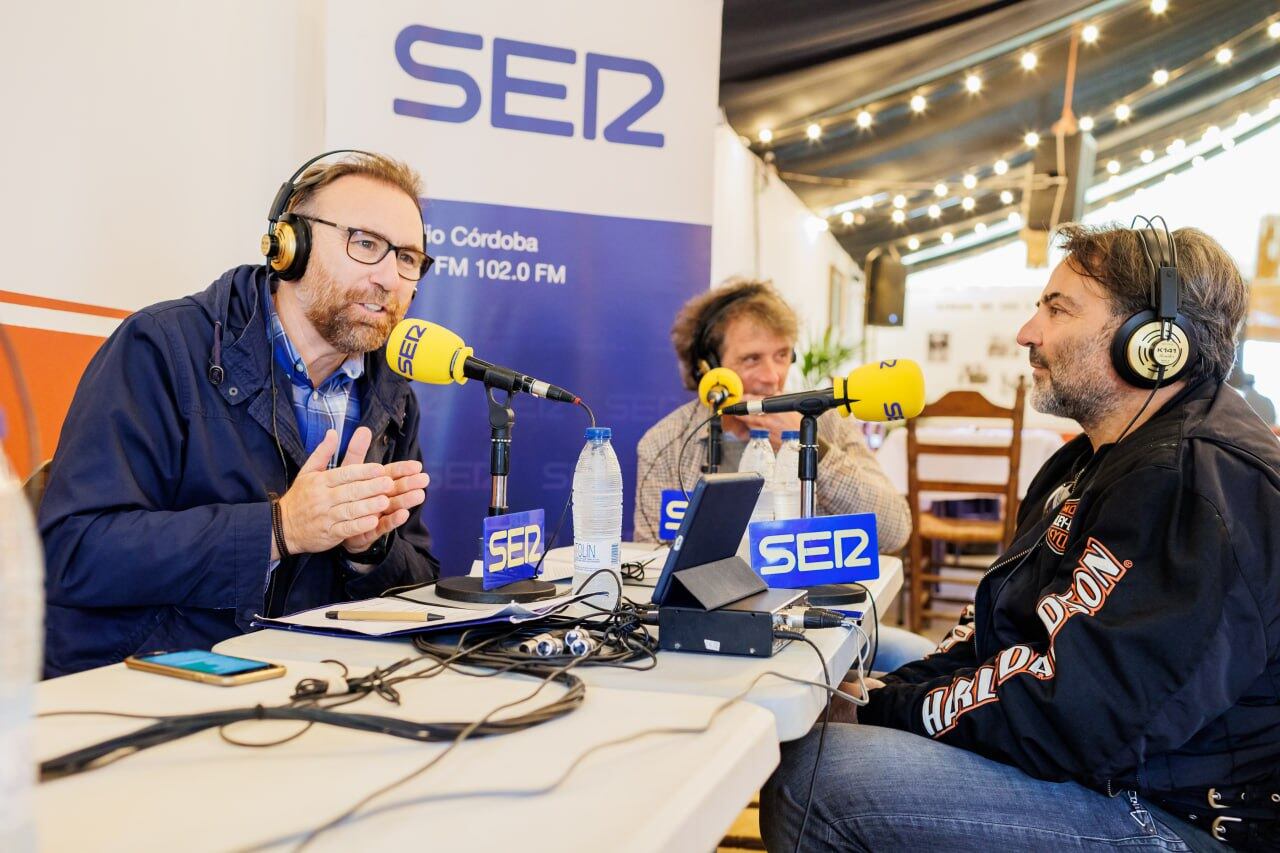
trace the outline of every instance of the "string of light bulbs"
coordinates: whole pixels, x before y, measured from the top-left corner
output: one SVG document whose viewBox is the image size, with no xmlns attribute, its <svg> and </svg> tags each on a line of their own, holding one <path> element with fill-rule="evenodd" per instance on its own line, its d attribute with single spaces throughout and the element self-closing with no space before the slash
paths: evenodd
<svg viewBox="0 0 1280 853">
<path fill-rule="evenodd" d="M 908 97 L 889 96 L 862 103 L 820 117 L 799 121 L 778 127 L 761 127 L 756 130 L 756 142 L 762 147 L 803 139 L 815 142 L 831 129 L 848 123 L 862 131 L 869 131 L 876 122 L 876 117 L 891 110 L 896 106 L 906 106 L 915 116 L 927 112 L 930 94 L 952 87 L 971 96 L 979 94 L 995 71 L 1011 66 L 1010 54 L 1017 53 L 1016 64 L 1025 72 L 1034 72 L 1040 65 L 1039 56 L 1050 47 L 1069 38 L 1076 21 L 1067 15 L 1063 29 L 1025 45 L 1020 45 L 998 58 L 986 60 L 969 68 L 958 78 L 943 74 L 914 86 Z M 1081 30 L 1081 39 L 1087 45 L 1095 45 L 1099 40 L 1105 26 L 1116 18 L 1131 11 L 1129 7 L 1119 7 L 1109 12 L 1091 16 Z M 1143 0 L 1135 5 L 1146 6 L 1159 19 L 1168 11 L 1168 0 Z M 949 83 L 938 83 L 949 78 Z"/>
<path fill-rule="evenodd" d="M 943 209 L 958 203 L 966 212 L 975 209 L 977 201 L 971 192 L 948 199 L 956 182 L 967 191 L 977 189 L 980 182 L 986 191 L 1000 191 L 1004 205 L 1014 202 L 1025 181 L 1011 172 L 1011 161 L 1038 146 L 1042 138 L 1038 131 L 1027 131 L 1022 140 L 1022 146 L 1003 151 L 990 167 L 975 166 L 965 169 L 958 180 L 953 176 L 930 182 L 913 181 L 891 182 L 879 179 L 833 178 L 794 172 L 779 172 L 787 181 L 844 187 L 862 191 L 860 198 L 830 206 L 824 213 L 824 217 L 839 217 L 842 224 L 849 226 L 859 222 L 858 211 L 870 211 L 884 200 L 891 200 L 893 210 L 889 215 L 894 225 L 902 225 L 922 214 L 907 207 L 914 198 L 927 192 L 933 192 L 933 202 L 922 212 L 932 218 L 940 218 Z M 1237 49 L 1242 41 L 1264 30 L 1270 42 L 1280 41 L 1280 20 L 1261 22 L 1242 31 L 1221 45 L 1191 60 L 1174 70 L 1159 69 L 1150 82 L 1114 102 L 1106 111 L 1114 116 L 1113 125 L 1125 123 L 1133 117 L 1135 108 L 1143 99 L 1208 60 L 1223 66 L 1237 57 Z M 1090 133 L 1101 121 L 1087 115 L 1077 120 L 1080 129 Z M 1265 42 L 1258 50 L 1272 46 Z M 1108 169 L 1119 169 L 1109 163 Z"/>
</svg>

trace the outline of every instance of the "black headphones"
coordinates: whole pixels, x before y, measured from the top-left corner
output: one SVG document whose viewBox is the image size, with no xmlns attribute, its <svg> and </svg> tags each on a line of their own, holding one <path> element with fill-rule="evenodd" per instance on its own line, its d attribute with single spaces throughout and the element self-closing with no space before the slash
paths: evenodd
<svg viewBox="0 0 1280 853">
<path fill-rule="evenodd" d="M 708 371 L 721 366 L 719 353 L 711 346 L 710 337 L 718 322 L 730 307 L 737 301 L 755 296 L 769 291 L 768 285 L 758 282 L 752 282 L 730 288 L 729 292 L 711 301 L 701 314 L 691 353 L 694 369 L 694 379 L 700 379 Z M 797 354 L 794 347 L 791 352 L 791 363 L 797 362 Z"/>
<path fill-rule="evenodd" d="M 1192 328 L 1180 309 L 1182 283 L 1178 271 L 1176 245 L 1163 217 L 1134 216 L 1131 227 L 1153 272 L 1153 280 L 1149 295 L 1149 306 L 1128 317 L 1115 332 L 1110 350 L 1112 363 L 1118 374 L 1130 385 L 1149 390 L 1182 379 L 1198 359 L 1198 347 Z M 1135 227 L 1140 220 L 1147 226 L 1140 229 Z M 1160 222 L 1160 230 L 1156 228 L 1154 221 Z"/>
</svg>

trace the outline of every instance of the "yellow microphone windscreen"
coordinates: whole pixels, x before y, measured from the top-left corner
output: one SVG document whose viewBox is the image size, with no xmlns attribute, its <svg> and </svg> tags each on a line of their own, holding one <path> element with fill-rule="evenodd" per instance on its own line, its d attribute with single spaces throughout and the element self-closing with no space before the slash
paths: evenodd
<svg viewBox="0 0 1280 853">
<path fill-rule="evenodd" d="M 472 348 L 465 346 L 460 336 L 446 328 L 423 320 L 408 318 L 398 323 L 391 333 L 386 346 L 387 362 L 393 371 L 408 379 L 433 384 L 463 384 L 467 381 L 463 373 L 464 360 L 473 354 Z"/>
<path fill-rule="evenodd" d="M 726 392 L 726 396 L 719 404 L 719 409 L 734 404 L 740 400 L 744 390 L 742 380 L 735 371 L 722 367 L 718 367 L 706 372 L 700 380 L 698 392 L 700 401 L 709 408 L 713 407 L 708 397 L 717 388 L 721 388 Z"/>
<path fill-rule="evenodd" d="M 854 402 L 839 406 L 838 410 L 842 416 L 852 415 L 863 421 L 889 421 L 916 417 L 923 409 L 925 396 L 923 375 L 920 366 L 914 360 L 896 359 L 871 363 L 855 368 L 846 378 L 838 378 L 834 384 L 833 392 L 837 398 L 849 399 Z"/>
</svg>

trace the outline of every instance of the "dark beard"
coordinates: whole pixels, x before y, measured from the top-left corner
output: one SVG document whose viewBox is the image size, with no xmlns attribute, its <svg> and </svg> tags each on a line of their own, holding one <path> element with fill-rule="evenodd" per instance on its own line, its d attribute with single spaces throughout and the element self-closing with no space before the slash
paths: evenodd
<svg viewBox="0 0 1280 853">
<path fill-rule="evenodd" d="M 304 314 L 323 339 L 338 352 L 351 354 L 371 352 L 384 346 L 392 330 L 405 311 L 392 294 L 378 291 L 371 293 L 355 288 L 342 291 L 327 270 L 319 267 L 315 270 L 317 281 L 309 288 L 308 299 L 304 299 Z M 384 313 L 375 318 L 353 319 L 350 315 L 358 310 L 353 305 L 356 301 L 384 305 Z"/>
<path fill-rule="evenodd" d="M 1107 361 L 1098 357 L 1108 353 L 1112 330 L 1108 328 L 1091 339 L 1080 339 L 1060 353 L 1050 367 L 1050 374 L 1042 380 L 1033 381 L 1031 400 L 1033 408 L 1042 413 L 1073 419 L 1086 428 L 1097 423 L 1115 407 L 1118 393 L 1107 367 Z M 1046 366 L 1043 358 L 1033 346 L 1030 353 L 1031 363 L 1035 366 Z"/>
</svg>

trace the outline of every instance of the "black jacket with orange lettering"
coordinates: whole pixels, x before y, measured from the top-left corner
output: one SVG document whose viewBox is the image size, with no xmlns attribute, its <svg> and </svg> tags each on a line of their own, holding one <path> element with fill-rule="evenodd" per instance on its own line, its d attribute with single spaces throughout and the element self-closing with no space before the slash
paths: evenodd
<svg viewBox="0 0 1280 853">
<path fill-rule="evenodd" d="M 1085 435 L 1068 443 L 1045 464 L 1027 490 L 1013 544 L 983 577 L 976 593 L 972 625 L 960 625 L 935 653 L 890 675 L 859 712 L 860 722 L 904 729 L 979 753 L 1045 780 L 1073 780 L 1107 794 L 1130 788 L 1205 827 L 1209 789 L 1223 793 L 1260 819 L 1280 813 L 1280 704 L 1280 443 L 1233 388 L 1207 380 L 1184 390 L 1120 443 L 1093 451 Z M 1059 487 L 1078 481 L 1069 499 Z"/>
</svg>

